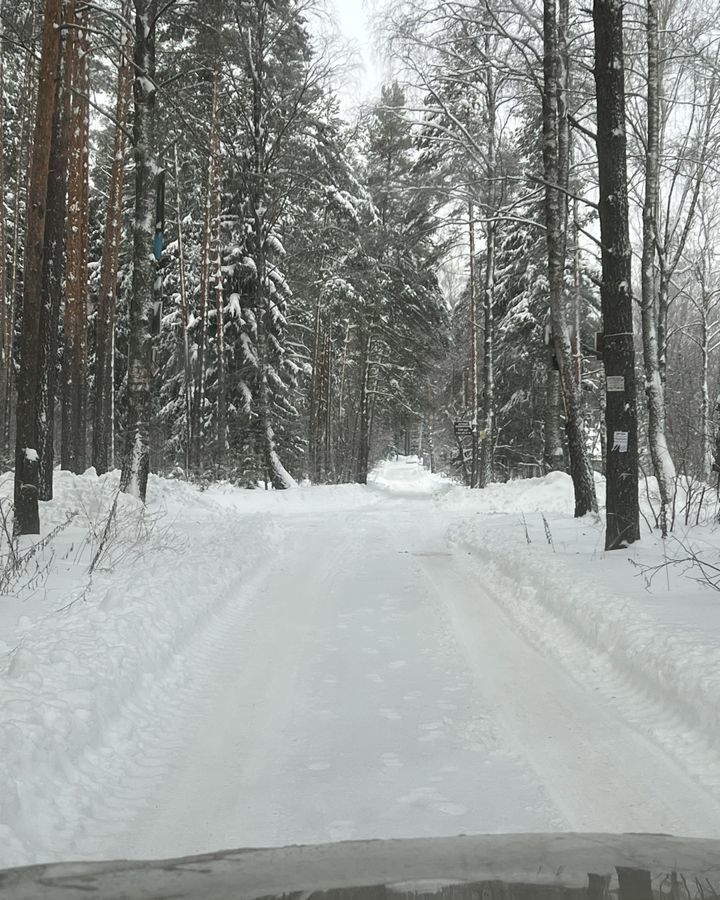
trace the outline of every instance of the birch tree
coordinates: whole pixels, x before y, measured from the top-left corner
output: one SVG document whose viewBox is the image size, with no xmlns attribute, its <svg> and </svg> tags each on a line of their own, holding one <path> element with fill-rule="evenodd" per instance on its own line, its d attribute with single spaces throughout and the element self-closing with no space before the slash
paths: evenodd
<svg viewBox="0 0 720 900">
<path fill-rule="evenodd" d="M 133 154 L 135 165 L 135 200 L 133 230 L 133 272 L 129 310 L 128 405 L 124 460 L 122 470 L 121 489 L 145 502 L 150 463 L 151 379 L 151 327 L 154 269 L 152 253 L 155 231 L 154 213 L 156 96 L 155 67 L 155 45 L 157 18 L 160 7 L 158 0 L 134 0 L 135 17 L 133 98 L 134 102 L 133 127 Z"/>
<path fill-rule="evenodd" d="M 574 374 L 571 338 L 567 317 L 564 281 L 568 224 L 569 130 L 567 114 L 567 75 L 561 51 L 561 30 L 567 26 L 567 0 L 559 0 L 560 12 L 556 0 L 544 0 L 543 9 L 544 76 L 543 93 L 543 154 L 545 193 L 545 217 L 548 263 L 549 303 L 555 356 L 559 367 L 570 468 L 575 494 L 575 516 L 581 516 L 597 508 L 593 473 L 589 463 L 582 414 L 581 394 Z"/>
</svg>

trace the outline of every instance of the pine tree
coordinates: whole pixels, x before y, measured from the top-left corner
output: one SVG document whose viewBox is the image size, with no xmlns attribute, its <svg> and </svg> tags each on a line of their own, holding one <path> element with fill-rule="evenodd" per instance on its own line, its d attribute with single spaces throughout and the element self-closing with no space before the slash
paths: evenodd
<svg viewBox="0 0 720 900">
<path fill-rule="evenodd" d="M 54 110 L 57 97 L 56 80 L 59 76 L 61 52 L 60 30 L 62 13 L 61 0 L 46 0 L 36 116 L 32 156 L 31 193 L 29 200 L 24 275 L 23 325 L 18 382 L 16 451 L 15 456 L 14 527 L 16 535 L 38 534 L 40 529 L 38 500 L 39 496 L 39 439 L 41 430 L 46 424 L 40 420 L 39 392 L 41 377 L 40 367 L 40 326 L 42 311 L 42 284 L 47 196 Z"/>
</svg>

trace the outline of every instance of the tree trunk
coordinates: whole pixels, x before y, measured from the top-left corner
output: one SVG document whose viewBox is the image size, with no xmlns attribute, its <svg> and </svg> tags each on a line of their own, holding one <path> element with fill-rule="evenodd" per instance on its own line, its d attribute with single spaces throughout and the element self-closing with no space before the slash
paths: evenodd
<svg viewBox="0 0 720 900">
<path fill-rule="evenodd" d="M 0 215 L 0 415 L 4 410 L 3 397 L 4 397 L 9 357 L 8 343 L 8 335 L 12 333 L 13 326 L 10 299 L 7 289 L 7 240 L 6 215 Z M 4 18 L 5 12 L 5 1 L 0 0 L 0 87 L 0 135 L 5 135 L 5 98 L 4 94 L 5 76 Z M 0 142 L 0 197 L 5 197 L 7 193 L 6 175 L 5 142 L 3 138 Z M 4 426 L 3 421 L 0 427 L 0 434 Z"/>
<path fill-rule="evenodd" d="M 367 484 L 367 479 L 369 464 L 369 389 L 370 355 L 372 347 L 371 331 L 369 329 L 364 342 L 361 364 L 361 377 L 360 384 L 358 452 L 355 481 L 360 484 Z"/>
<path fill-rule="evenodd" d="M 475 237 L 474 206 L 471 200 L 468 205 L 469 233 L 469 315 L 470 337 L 470 419 L 472 431 L 471 438 L 472 442 L 469 487 L 473 488 L 477 487 L 479 456 L 479 438 L 478 417 L 479 399 L 478 376 L 478 337 L 475 249 Z"/>
<path fill-rule="evenodd" d="M 177 148 L 177 142 L 174 146 L 174 170 L 175 176 L 177 228 L 181 323 L 183 331 L 184 396 L 185 416 L 185 472 L 187 477 L 190 469 L 192 449 L 192 376 L 189 337 L 189 308 L 188 303 L 183 230 L 183 215 L 181 193 L 180 170 Z"/>
<path fill-rule="evenodd" d="M 133 230 L 133 272 L 129 312 L 128 405 L 125 455 L 121 478 L 121 489 L 145 502 L 150 461 L 151 384 L 151 323 L 154 279 L 152 255 L 155 233 L 155 205 L 153 201 L 156 86 L 155 81 L 155 18 L 158 0 L 134 0 L 135 11 L 133 148 L 135 163 L 135 208 Z"/>
<path fill-rule="evenodd" d="M 68 37 L 69 128 L 66 251 L 67 255 L 65 297 L 61 466 L 78 474 L 85 470 L 87 337 L 89 197 L 88 180 L 88 142 L 89 134 L 87 8 L 72 21 Z"/>
<path fill-rule="evenodd" d="M 268 481 L 277 489 L 283 489 L 291 486 L 293 482 L 280 461 L 275 446 L 275 437 L 271 419 L 269 379 L 269 352 L 267 330 L 270 317 L 267 283 L 266 243 L 270 227 L 266 219 L 266 153 L 268 136 L 265 126 L 265 55 L 267 51 L 267 0 L 256 0 L 257 20 L 254 48 L 249 46 L 253 104 L 252 118 L 253 140 L 252 175 L 250 202 L 254 224 L 256 279 L 256 294 L 257 346 L 259 371 L 258 398 L 258 413 L 260 429 L 260 454 L 264 464 Z"/>
<path fill-rule="evenodd" d="M 212 249 L 214 221 L 213 215 L 214 203 L 215 169 L 217 164 L 216 153 L 219 146 L 218 135 L 219 97 L 219 72 L 215 70 L 213 80 L 207 179 L 203 228 L 203 247 L 199 295 L 199 302 L 196 377 L 194 389 L 194 396 L 192 430 L 193 443 L 192 464 L 196 471 L 200 469 L 203 446 L 205 395 L 205 362 L 207 346 L 209 297 L 212 272 Z"/>
<path fill-rule="evenodd" d="M 495 393 L 494 376 L 494 312 L 495 290 L 496 224 L 493 218 L 496 213 L 497 200 L 496 131 L 496 91 L 493 66 L 490 62 L 492 49 L 490 43 L 489 29 L 485 31 L 485 56 L 488 61 L 485 72 L 487 132 L 486 193 L 486 216 L 489 220 L 485 228 L 486 256 L 483 301 L 484 323 L 483 370 L 483 425 L 480 435 L 480 452 L 478 476 L 478 486 L 484 488 L 492 479 Z"/>
<path fill-rule="evenodd" d="M 325 250 L 324 247 L 319 259 L 317 285 L 317 295 L 315 303 L 313 329 L 312 368 L 308 404 L 309 411 L 308 420 L 308 466 L 310 479 L 314 482 L 320 480 L 320 436 L 319 438 L 321 416 L 319 406 L 323 380 L 320 362 L 324 345 L 323 337 L 322 292 L 322 286 L 324 282 L 324 272 Z M 323 218 L 323 229 L 327 227 L 329 216 L 329 210 L 326 206 Z"/>
<path fill-rule="evenodd" d="M 49 167 L 44 245 L 45 249 L 43 264 L 43 292 L 40 327 L 40 357 L 39 414 L 45 425 L 39 432 L 39 496 L 42 501 L 52 500 L 53 494 L 53 480 L 58 336 L 63 287 L 65 245 L 67 172 L 70 76 L 75 17 L 75 0 L 66 0 L 63 17 L 70 28 L 61 33 L 61 71 L 57 77 L 52 140 Z"/>
<path fill-rule="evenodd" d="M 308 405 L 309 409 L 308 422 L 308 462 L 309 476 L 312 482 L 316 483 L 319 479 L 318 445 L 319 441 L 319 409 L 320 379 L 321 339 L 321 290 L 318 288 L 318 295 L 315 302 L 313 333 L 312 368 L 309 389 Z"/>
<path fill-rule="evenodd" d="M 18 383 L 14 494 L 15 517 L 14 530 L 16 535 L 38 534 L 40 529 L 38 500 L 39 494 L 39 435 L 40 429 L 38 399 L 40 380 L 40 323 L 42 304 L 42 287 L 47 193 L 56 89 L 56 80 L 59 76 L 61 43 L 60 32 L 62 5 L 60 0 L 46 0 L 44 19 L 30 185 L 27 216 L 27 232 L 24 274 L 23 322 L 20 351 L 20 369 Z"/>
<path fill-rule="evenodd" d="M 572 311 L 573 329 L 573 345 L 574 369 L 576 381 L 581 398 L 583 397 L 583 365 L 582 330 L 583 319 L 581 281 L 580 242 L 579 217 L 579 206 L 578 199 L 574 197 L 573 204 L 572 232 L 573 238 L 572 256 L 573 278 Z"/>
<path fill-rule="evenodd" d="M 128 32 L 124 45 L 124 55 L 119 62 L 115 114 L 116 123 L 113 146 L 113 152 L 100 274 L 96 327 L 95 392 L 93 427 L 92 460 L 98 474 L 102 474 L 115 464 L 111 451 L 111 436 L 114 432 L 114 416 L 111 411 L 114 388 L 113 365 L 115 314 L 120 245 L 122 232 L 123 194 L 125 166 L 126 135 L 123 127 L 127 121 L 133 81 L 132 58 L 132 35 Z M 128 3 L 125 9 L 126 17 L 130 8 Z"/>
<path fill-rule="evenodd" d="M 492 480 L 494 415 L 495 399 L 494 376 L 494 305 L 495 263 L 495 238 L 496 230 L 494 224 L 489 224 L 486 234 L 486 266 L 483 299 L 484 327 L 483 356 L 483 426 L 480 432 L 480 452 L 478 474 L 478 487 L 483 488 Z"/>
<path fill-rule="evenodd" d="M 367 447 L 366 470 L 366 475 L 369 470 L 370 452 L 375 421 L 380 375 L 382 370 L 383 356 L 383 350 L 381 347 L 378 359 L 376 363 L 372 385 L 369 389 L 368 411 Z M 368 373 L 370 372 L 371 363 L 368 361 Z M 405 455 L 409 455 L 410 451 L 408 447 Z M 370 381 L 370 375 L 368 374 L 368 385 Z"/>
<path fill-rule="evenodd" d="M 329 329 L 326 336 L 325 351 L 325 375 L 323 387 L 324 416 L 323 437 L 323 480 L 327 481 L 334 471 L 333 438 L 332 391 L 334 363 L 333 343 Z"/>
<path fill-rule="evenodd" d="M 666 440 L 666 412 L 664 379 L 661 375 L 657 320 L 658 315 L 657 278 L 655 259 L 657 243 L 657 213 L 659 198 L 660 156 L 660 78 L 657 0 L 647 0 L 647 138 L 645 176 L 645 194 L 643 210 L 643 239 L 641 269 L 641 285 L 642 295 L 641 310 L 642 336 L 648 415 L 648 436 L 650 453 L 660 493 L 659 523 L 663 537 L 667 536 L 667 513 L 671 503 L 675 471 Z"/>
<path fill-rule="evenodd" d="M 711 482 L 713 467 L 713 438 L 711 426 L 709 375 L 710 342 L 709 333 L 708 310 L 709 305 L 704 284 L 701 311 L 701 340 L 700 347 L 701 351 L 702 369 L 701 401 L 700 416 L 702 464 L 701 463 L 702 478 L 707 483 Z"/>
<path fill-rule="evenodd" d="M 30 171 L 32 167 L 32 150 L 30 138 L 34 111 L 35 54 L 27 52 L 24 67 L 22 98 L 22 123 L 18 163 L 14 185 L 15 202 L 13 217 L 13 233 L 11 257 L 11 275 L 9 291 L 9 303 L 5 324 L 3 359 L 3 381 L 1 398 L 3 421 L 3 446 L 8 454 L 10 450 L 12 401 L 15 367 L 15 325 L 20 266 L 21 200 L 24 188 L 26 203 L 26 228 L 30 202 Z M 35 33 L 36 11 L 34 2 L 32 8 L 32 33 Z"/>
<path fill-rule="evenodd" d="M 338 423 L 336 443 L 336 464 L 339 479 L 350 480 L 351 473 L 345 471 L 348 466 L 349 424 L 345 402 L 345 389 L 351 326 L 348 320 L 346 324 L 338 389 L 338 398 L 337 419 Z"/>
<path fill-rule="evenodd" d="M 555 354 L 559 366 L 571 476 L 573 481 L 575 497 L 575 515 L 579 517 L 597 508 L 593 474 L 589 462 L 581 411 L 581 399 L 573 371 L 572 348 L 565 306 L 564 281 L 567 223 L 567 187 L 569 152 L 564 82 L 559 45 L 555 0 L 544 0 L 543 32 L 544 36 L 543 145 L 543 157 L 545 181 L 545 210 L 550 310 Z"/>
<path fill-rule="evenodd" d="M 622 6 L 611 0 L 594 0 L 593 11 L 595 38 L 595 77 L 597 97 L 597 143 L 599 174 L 599 203 L 602 249 L 602 274 L 601 295 L 604 337 L 603 357 L 607 382 L 606 397 L 607 467 L 607 518 L 605 548 L 610 550 L 625 546 L 639 539 L 638 462 L 636 393 L 634 358 L 631 278 L 631 255 L 628 220 Z"/>
<path fill-rule="evenodd" d="M 215 265 L 216 323 L 217 402 L 217 439 L 216 458 L 218 466 L 223 466 L 227 441 L 227 416 L 225 342 L 224 315 L 224 299 L 221 254 L 220 217 L 221 208 L 219 176 L 218 170 L 215 188 L 216 202 Z"/>
<path fill-rule="evenodd" d="M 559 371 L 553 364 L 552 360 L 553 354 L 548 350 L 548 361 L 546 369 L 546 398 L 544 422 L 544 468 L 546 472 L 564 470 L 564 450 L 562 438 L 560 421 L 561 413 L 561 388 Z"/>
</svg>

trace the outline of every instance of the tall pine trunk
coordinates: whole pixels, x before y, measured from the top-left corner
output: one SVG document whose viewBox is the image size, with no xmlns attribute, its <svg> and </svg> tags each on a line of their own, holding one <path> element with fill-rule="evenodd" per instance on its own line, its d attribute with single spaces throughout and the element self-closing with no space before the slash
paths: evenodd
<svg viewBox="0 0 720 900">
<path fill-rule="evenodd" d="M 16 535 L 38 534 L 40 529 L 39 514 L 39 434 L 44 425 L 39 417 L 40 357 L 40 324 L 42 305 L 42 288 L 47 194 L 56 91 L 56 80 L 59 76 L 61 49 L 60 31 L 62 8 L 61 0 L 46 0 L 40 65 L 28 208 L 24 274 L 23 325 L 20 349 L 20 368 L 18 382 L 14 493 L 14 530 Z"/>
<path fill-rule="evenodd" d="M 32 149 L 30 137 L 32 132 L 35 107 L 35 53 L 26 53 L 21 100 L 21 131 L 18 163 L 14 183 L 13 232 L 11 254 L 10 282 L 8 296 L 8 304 L 3 342 L 2 394 L 0 398 L 3 421 L 3 445 L 7 453 L 10 453 L 12 411 L 15 365 L 15 329 L 19 287 L 23 265 L 20 260 L 23 218 L 22 213 L 22 200 L 25 196 L 25 234 L 27 234 L 27 219 L 30 191 L 30 173 L 32 166 Z M 31 16 L 31 34 L 35 32 L 37 9 L 33 1 Z"/>
<path fill-rule="evenodd" d="M 61 466 L 79 474 L 86 468 L 86 410 L 88 277 L 89 187 L 88 139 L 89 135 L 87 9 L 69 22 L 68 46 L 69 102 L 68 132 L 69 136 L 68 165 L 66 252 L 67 256 L 66 271 L 64 332 Z"/>
<path fill-rule="evenodd" d="M 51 500 L 53 496 L 53 481 L 58 337 L 65 265 L 65 243 L 69 93 L 73 27 L 75 22 L 75 0 L 65 0 L 63 19 L 70 27 L 63 30 L 61 37 L 62 71 L 58 73 L 47 193 L 47 213 L 45 225 L 45 252 L 43 264 L 43 293 L 40 328 L 40 368 L 39 405 L 41 421 L 45 421 L 45 428 L 40 430 L 38 451 L 40 468 L 39 495 L 41 500 Z"/>
<path fill-rule="evenodd" d="M 628 217 L 622 5 L 612 0 L 594 0 L 593 15 L 595 38 L 595 76 L 597 99 L 597 143 L 599 178 L 599 202 L 602 254 L 601 300 L 603 317 L 604 346 L 603 355 L 607 384 L 605 417 L 607 438 L 606 549 L 610 550 L 625 546 L 639 539 L 638 463 L 636 392 L 631 285 L 631 253 Z"/>
</svg>

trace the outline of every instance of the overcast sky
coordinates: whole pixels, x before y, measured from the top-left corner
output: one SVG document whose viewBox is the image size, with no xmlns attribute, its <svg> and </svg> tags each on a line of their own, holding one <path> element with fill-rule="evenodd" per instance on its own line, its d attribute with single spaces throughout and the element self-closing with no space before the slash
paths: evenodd
<svg viewBox="0 0 720 900">
<path fill-rule="evenodd" d="M 374 99 L 379 92 L 382 76 L 382 64 L 374 52 L 371 30 L 371 10 L 378 7 L 378 0 L 330 0 L 330 4 L 334 9 L 334 16 L 343 37 L 352 44 L 357 52 L 357 67 L 347 76 L 347 84 L 340 89 L 341 99 L 350 107 Z"/>
</svg>

